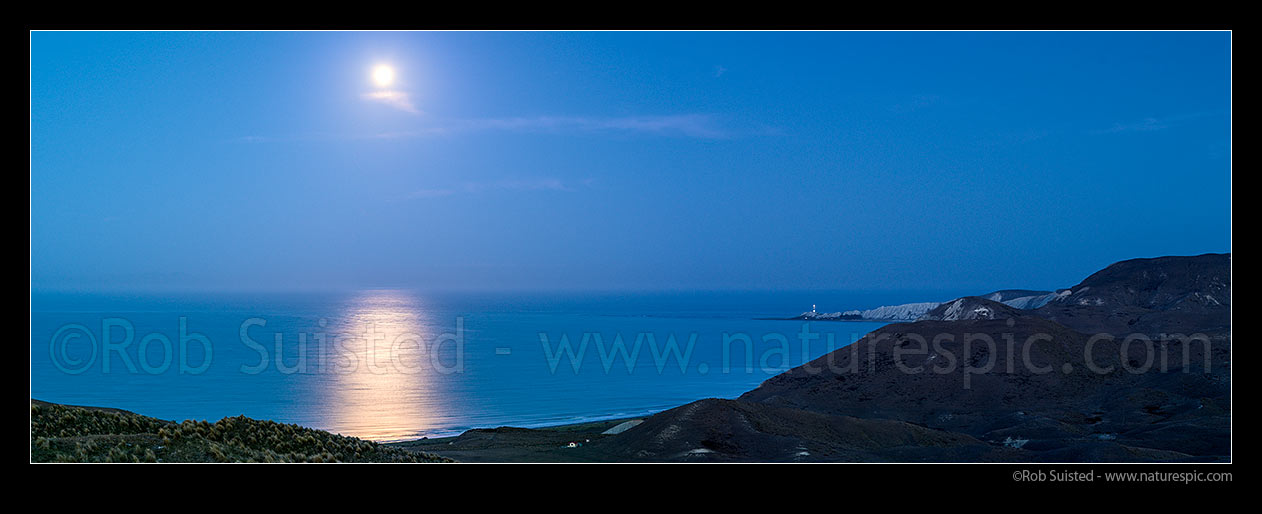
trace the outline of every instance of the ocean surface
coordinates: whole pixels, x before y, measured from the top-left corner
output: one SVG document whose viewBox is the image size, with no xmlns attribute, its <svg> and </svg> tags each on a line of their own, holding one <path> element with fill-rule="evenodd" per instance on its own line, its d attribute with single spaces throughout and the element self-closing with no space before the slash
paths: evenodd
<svg viewBox="0 0 1262 514">
<path fill-rule="evenodd" d="M 382 289 L 342 293 L 261 294 L 108 295 L 32 293 L 31 318 L 31 398 L 67 404 L 116 407 L 164 419 L 217 419 L 241 414 L 382 441 L 451 435 L 473 428 L 508 425 L 528 427 L 645 415 L 707 397 L 734 398 L 778 373 L 846 345 L 884 324 L 875 322 L 810 322 L 757 319 L 796 316 L 817 304 L 820 312 L 949 299 L 951 293 L 909 292 L 772 292 L 589 294 L 558 293 L 424 294 L 406 290 Z"/>
</svg>

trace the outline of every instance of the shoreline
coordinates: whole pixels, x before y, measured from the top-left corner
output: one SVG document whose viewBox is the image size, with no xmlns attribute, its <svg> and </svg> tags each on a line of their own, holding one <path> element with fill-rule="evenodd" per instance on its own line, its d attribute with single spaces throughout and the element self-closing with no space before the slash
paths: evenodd
<svg viewBox="0 0 1262 514">
<path fill-rule="evenodd" d="M 455 462 L 447 457 L 291 424 L 248 418 L 244 416 L 226 417 L 214 422 L 188 420 L 177 422 L 155 418 L 116 408 L 57 404 L 30 398 L 30 462 L 98 462 L 105 463 L 178 462 L 182 463 L 205 462 Z"/>
<path fill-rule="evenodd" d="M 626 457 L 610 450 L 602 441 L 619 436 L 625 429 L 611 435 L 604 432 L 631 421 L 642 421 L 647 417 L 631 417 L 530 428 L 506 426 L 491 428 L 471 429 L 457 436 L 411 440 L 381 444 L 386 447 L 424 455 L 433 455 L 464 463 L 574 463 L 627 462 Z"/>
<path fill-rule="evenodd" d="M 467 428 L 457 432 L 445 432 L 432 436 L 409 437 L 397 439 L 366 439 L 382 444 L 391 445 L 423 441 L 447 440 L 457 438 L 471 431 L 481 431 L 503 429 L 511 429 L 553 431 L 576 429 L 592 425 L 643 419 L 678 406 L 676 406 L 653 410 L 647 410 L 640 414 L 624 415 L 616 415 L 616 417 L 607 417 L 599 416 L 575 421 L 531 423 L 521 424 L 501 424 Z M 311 427 L 317 431 L 322 429 Z"/>
<path fill-rule="evenodd" d="M 751 318 L 757 321 L 767 320 L 778 321 L 801 321 L 844 322 L 867 323 L 898 323 L 915 322 L 915 319 L 870 319 L 866 318 L 856 319 L 828 318 L 803 318 L 801 316 L 788 318 Z"/>
<path fill-rule="evenodd" d="M 662 411 L 656 411 L 645 415 L 611 418 L 606 418 L 568 423 L 531 426 L 517 425 L 503 425 L 469 428 L 457 434 L 394 440 L 375 440 L 378 444 L 389 445 L 403 445 L 425 441 L 433 442 L 454 440 L 471 432 L 484 431 L 492 431 L 504 429 L 517 430 L 525 430 L 555 432 L 583 432 L 597 426 L 614 426 L 628 421 L 641 420 Z"/>
<path fill-rule="evenodd" d="M 451 431 L 435 432 L 439 435 L 406 436 L 399 438 L 387 438 L 377 439 L 332 431 L 328 429 L 296 423 L 284 422 L 269 418 L 256 418 L 262 421 L 270 421 L 283 424 L 299 426 L 308 429 L 346 437 L 352 437 L 385 445 L 391 445 L 422 441 L 446 440 L 456 438 L 471 431 L 504 429 L 502 428 L 529 430 L 554 431 L 576 429 L 592 425 L 643 419 L 678 406 L 674 405 L 658 409 L 648 409 L 635 413 L 622 413 L 605 416 L 592 416 L 571 420 L 542 421 L 537 423 L 510 423 L 477 426 Z M 30 398 L 32 404 L 45 405 L 52 405 L 85 410 L 147 417 L 167 423 L 179 424 L 185 422 L 214 422 L 218 420 L 186 418 L 182 420 L 170 420 L 156 417 L 130 410 L 120 408 L 66 403 Z M 223 419 L 232 418 L 226 415 Z"/>
</svg>

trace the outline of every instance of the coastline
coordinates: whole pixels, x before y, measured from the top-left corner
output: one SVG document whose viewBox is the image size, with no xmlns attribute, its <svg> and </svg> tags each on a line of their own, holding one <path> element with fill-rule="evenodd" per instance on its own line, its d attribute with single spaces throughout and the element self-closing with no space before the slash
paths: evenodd
<svg viewBox="0 0 1262 514">
<path fill-rule="evenodd" d="M 295 425 L 248 418 L 243 416 L 227 417 L 214 422 L 189 420 L 177 422 L 155 418 L 116 408 L 63 405 L 30 398 L 30 462 L 160 463 L 165 462 L 312 462 L 455 462 L 450 458 L 428 453 L 402 449 L 375 442 Z"/>
<path fill-rule="evenodd" d="M 503 462 L 516 463 L 619 462 L 627 459 L 598 448 L 593 448 L 591 443 L 616 435 L 603 433 L 626 422 L 641 420 L 646 417 L 632 417 L 530 428 L 507 426 L 471 429 L 457 436 L 419 439 L 382 444 L 389 447 L 415 453 L 436 455 L 464 463 L 488 463 Z"/>
<path fill-rule="evenodd" d="M 906 323 L 916 321 L 916 319 L 872 319 L 866 318 L 854 319 L 832 318 L 804 318 L 800 316 L 785 318 L 752 318 L 753 320 L 764 321 L 802 321 L 841 322 L 864 323 Z"/>
<path fill-rule="evenodd" d="M 508 425 L 469 429 L 455 435 L 413 438 L 395 441 L 373 441 L 302 426 L 242 417 L 227 417 L 215 422 L 188 420 L 181 422 L 160 419 L 113 407 L 59 404 L 31 398 L 32 462 L 374 462 L 605 462 L 616 460 L 611 456 L 582 451 L 585 443 L 608 436 L 605 431 L 629 421 L 641 420 L 655 413 L 525 427 Z M 222 434 L 243 429 L 251 431 L 271 433 L 281 444 L 273 446 L 260 444 L 245 448 L 231 438 L 220 440 Z M 312 452 L 298 452 L 288 447 L 292 441 L 323 440 Z M 324 451 L 329 447 L 346 449 L 341 453 Z M 229 452 L 228 447 L 238 450 L 239 455 Z M 65 419 L 74 419 L 68 427 Z"/>
<path fill-rule="evenodd" d="M 679 406 L 675 405 L 666 408 L 645 410 L 637 414 L 618 414 L 607 416 L 593 416 L 571 421 L 549 421 L 534 423 L 517 423 L 497 424 L 466 428 L 459 430 L 436 432 L 436 435 L 427 435 L 408 437 L 396 439 L 369 439 L 381 444 L 394 445 L 422 441 L 448 440 L 453 439 L 472 431 L 508 428 L 530 430 L 562 430 L 577 429 L 590 425 L 600 425 L 646 418 L 658 413 Z M 312 428 L 316 430 L 323 430 L 316 428 Z"/>
</svg>

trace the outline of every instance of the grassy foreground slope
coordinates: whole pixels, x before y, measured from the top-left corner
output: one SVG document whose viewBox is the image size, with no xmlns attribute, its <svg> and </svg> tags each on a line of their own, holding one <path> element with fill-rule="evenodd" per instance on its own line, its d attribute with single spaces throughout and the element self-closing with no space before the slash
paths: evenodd
<svg viewBox="0 0 1262 514">
<path fill-rule="evenodd" d="M 170 422 L 115 409 L 68 406 L 31 400 L 31 461 L 36 462 L 452 462 L 448 459 L 427 453 L 406 451 L 372 442 L 294 425 L 252 419 L 241 416 L 223 419 L 213 423 L 202 421 Z"/>
</svg>

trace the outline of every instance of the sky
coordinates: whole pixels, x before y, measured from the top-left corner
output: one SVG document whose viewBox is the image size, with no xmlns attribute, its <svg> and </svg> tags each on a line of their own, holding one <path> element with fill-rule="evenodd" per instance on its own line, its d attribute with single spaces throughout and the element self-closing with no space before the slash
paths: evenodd
<svg viewBox="0 0 1262 514">
<path fill-rule="evenodd" d="M 1130 258 L 1231 251 L 1231 39 L 1224 32 L 32 32 L 30 62 L 31 281 L 33 290 L 293 290 L 395 287 L 442 290 L 864 290 L 1068 287 L 1113 262 Z M 394 70 L 388 86 L 373 81 L 377 65 Z"/>
</svg>

